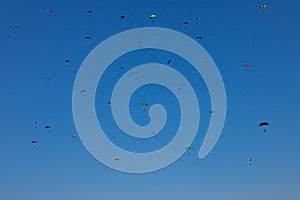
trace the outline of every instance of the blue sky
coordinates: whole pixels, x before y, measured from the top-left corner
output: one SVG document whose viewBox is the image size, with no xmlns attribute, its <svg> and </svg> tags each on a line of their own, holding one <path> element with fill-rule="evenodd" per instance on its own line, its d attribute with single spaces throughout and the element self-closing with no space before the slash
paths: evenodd
<svg viewBox="0 0 300 200">
<path fill-rule="evenodd" d="M 298 170 L 300 166 L 299 152 L 300 130 L 298 116 L 300 109 L 299 79 L 300 25 L 299 1 L 293 0 L 288 2 L 276 0 L 270 1 L 206 0 L 194 1 L 165 0 L 125 1 L 118 0 L 106 1 L 54 1 L 12 1 L 1 1 L 0 16 L 0 57 L 2 94 L 0 100 L 1 112 L 0 171 L 0 198 L 5 199 L 92 199 L 175 199 L 204 199 L 208 200 L 221 199 L 297 199 L 299 187 L 300 174 Z M 105 166 L 92 157 L 79 140 L 75 140 L 70 136 L 76 132 L 72 114 L 72 90 L 76 74 L 81 64 L 90 51 L 100 43 L 109 37 L 125 30 L 148 26 L 164 27 L 179 31 L 193 38 L 200 35 L 204 38 L 198 41 L 205 48 L 215 61 L 223 78 L 227 94 L 227 116 L 223 132 L 218 143 L 210 154 L 203 160 L 198 159 L 197 154 L 209 122 L 209 96 L 205 85 L 201 77 L 189 75 L 200 101 L 201 111 L 200 129 L 193 143 L 195 150 L 191 151 L 191 155 L 186 154 L 173 164 L 165 169 L 147 174 L 129 174 L 115 171 Z M 107 120 L 111 119 L 110 109 L 107 104 L 110 84 L 123 73 L 118 64 L 124 64 L 126 70 L 152 59 L 165 65 L 170 56 L 175 66 L 185 66 L 185 63 L 174 55 L 147 49 L 145 53 L 137 52 L 115 61 L 107 75 L 103 85 L 108 87 L 103 98 L 97 92 L 96 109 L 106 109 L 107 116 L 98 116 Z M 170 114 L 167 130 L 177 129 L 178 112 L 173 113 L 172 106 L 177 104 L 173 96 L 159 88 L 144 88 L 138 90 L 132 100 L 132 114 L 137 123 L 146 124 L 148 119 L 139 104 L 143 98 L 150 102 L 162 102 Z M 156 149 L 166 144 L 172 136 L 166 135 L 140 143 L 121 136 L 122 140 L 112 137 L 123 148 L 143 151 Z M 257 125 L 262 121 L 269 121 L 271 125 L 265 134 Z M 268 7 L 263 15 L 258 7 L 265 3 Z M 153 23 L 148 18 L 153 12 L 158 16 Z M 116 130 L 112 123 L 105 123 L 106 129 Z M 32 138 L 40 142 L 34 148 L 31 143 Z M 250 64 L 249 70 L 245 71 L 243 67 L 244 62 Z M 248 166 L 247 157 L 253 157 L 253 164 Z M 17 31 L 10 27 L 15 24 L 21 26 Z M 52 9 L 53 13 L 49 17 L 45 9 Z M 31 121 L 38 121 L 38 128 L 34 127 Z M 52 125 L 51 130 L 45 130 L 44 125 Z M 119 15 L 127 15 L 125 20 L 120 20 Z M 70 59 L 70 65 L 65 65 L 65 59 Z M 183 25 L 182 21 L 190 21 L 189 25 Z M 94 12 L 90 15 L 86 14 L 87 9 Z M 194 19 L 199 16 L 201 20 L 197 23 Z M 85 40 L 85 36 L 92 36 L 89 41 Z M 152 92 L 164 95 L 148 95 Z M 51 79 L 47 84 L 46 76 Z"/>
</svg>

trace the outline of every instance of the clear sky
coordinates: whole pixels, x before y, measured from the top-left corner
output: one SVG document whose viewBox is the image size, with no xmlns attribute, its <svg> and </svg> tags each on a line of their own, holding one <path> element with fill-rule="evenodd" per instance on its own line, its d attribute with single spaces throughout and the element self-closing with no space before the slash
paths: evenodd
<svg viewBox="0 0 300 200">
<path fill-rule="evenodd" d="M 0 103 L 1 113 L 0 168 L 0 199 L 24 199 L 39 200 L 68 199 L 72 200 L 91 199 L 199 199 L 211 200 L 220 199 L 267 199 L 278 200 L 299 198 L 300 139 L 299 106 L 300 99 L 299 86 L 300 67 L 299 63 L 300 41 L 300 2 L 295 0 L 288 1 L 204 0 L 141 0 L 97 0 L 58 1 L 52 0 L 6 1 L 2 0 L 0 8 L 0 40 L 1 94 Z M 179 31 L 198 41 L 205 48 L 215 61 L 223 78 L 227 94 L 227 115 L 225 125 L 219 141 L 211 153 L 203 160 L 198 160 L 198 151 L 209 123 L 210 100 L 206 86 L 201 77 L 194 76 L 189 65 L 175 55 L 153 50 L 138 51 L 117 60 L 110 68 L 103 80 L 101 90 L 104 94 L 96 93 L 96 110 L 106 110 L 98 114 L 105 130 L 115 132 L 116 128 L 108 104 L 111 86 L 124 72 L 137 65 L 153 61 L 164 64 L 172 58 L 171 66 L 178 69 L 188 68 L 180 72 L 189 77 L 200 101 L 201 113 L 200 129 L 192 145 L 195 149 L 167 168 L 149 174 L 131 174 L 119 172 L 107 167 L 92 157 L 79 140 L 71 137 L 77 131 L 74 124 L 72 112 L 72 90 L 77 71 L 88 53 L 101 42 L 113 35 L 126 30 L 149 26 L 162 27 Z M 173 94 L 155 86 L 142 88 L 133 95 L 130 110 L 132 117 L 138 124 L 144 125 L 150 122 L 140 103 L 145 100 L 150 103 L 158 102 L 164 105 L 169 114 L 166 130 L 170 133 L 139 142 L 124 136 L 111 134 L 109 138 L 121 147 L 133 151 L 145 152 L 163 147 L 173 137 L 172 133 L 178 127 L 179 115 L 174 107 L 178 106 Z M 262 121 L 269 121 L 270 125 L 265 132 L 257 126 Z M 158 16 L 152 23 L 149 17 L 152 12 Z M 268 5 L 263 14 L 259 6 L 263 4 Z M 34 139 L 39 140 L 35 147 L 30 142 Z M 247 161 L 248 157 L 254 158 L 251 166 Z M 243 66 L 247 62 L 250 66 L 246 72 Z M 46 12 L 47 8 L 53 10 L 50 16 Z M 45 130 L 44 125 L 51 125 L 51 129 Z M 14 29 L 12 25 L 19 25 L 20 29 Z M 86 10 L 92 10 L 92 14 L 87 14 Z M 125 15 L 126 19 L 120 19 L 120 15 Z M 188 21 L 189 25 L 184 25 L 182 21 Z M 37 121 L 37 128 L 31 123 Z M 86 40 L 85 36 L 90 36 L 91 40 Z M 70 60 L 69 64 L 64 63 L 66 59 Z M 194 19 L 199 16 L 200 22 Z M 202 40 L 195 38 L 200 35 Z"/>
</svg>

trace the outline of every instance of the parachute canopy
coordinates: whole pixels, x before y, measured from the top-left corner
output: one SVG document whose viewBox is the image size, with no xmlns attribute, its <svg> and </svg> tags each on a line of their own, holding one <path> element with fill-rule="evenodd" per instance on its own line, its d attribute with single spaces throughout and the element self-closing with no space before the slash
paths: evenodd
<svg viewBox="0 0 300 200">
<path fill-rule="evenodd" d="M 156 18 L 156 15 L 155 14 L 151 14 L 149 18 L 152 19 Z"/>
<path fill-rule="evenodd" d="M 142 102 L 141 105 L 144 106 L 148 106 L 148 103 L 144 102 Z"/>
<path fill-rule="evenodd" d="M 77 137 L 78 134 L 74 133 L 73 135 L 72 133 L 72 137 Z"/>
<path fill-rule="evenodd" d="M 192 146 L 188 146 L 187 148 L 186 146 L 186 150 L 192 150 L 194 148 Z"/>
<path fill-rule="evenodd" d="M 266 9 L 267 7 L 267 5 L 262 5 L 258 8 L 262 9 Z"/>
<path fill-rule="evenodd" d="M 119 17 L 122 19 L 125 19 L 127 17 L 123 15 Z"/>
<path fill-rule="evenodd" d="M 184 21 L 183 24 L 190 24 L 186 21 Z"/>
<path fill-rule="evenodd" d="M 264 126 L 268 126 L 269 124 L 269 122 L 261 122 L 260 124 L 259 122 L 259 127 Z"/>
<path fill-rule="evenodd" d="M 52 127 L 50 125 L 46 125 L 45 128 L 48 129 Z"/>
<path fill-rule="evenodd" d="M 83 90 L 82 88 L 81 93 L 86 93 L 88 91 L 84 89 Z"/>
<path fill-rule="evenodd" d="M 18 29 L 21 27 L 18 25 L 13 25 L 10 27 Z"/>
<path fill-rule="evenodd" d="M 34 144 L 39 142 L 36 140 L 32 140 L 31 143 Z"/>
<path fill-rule="evenodd" d="M 48 13 L 52 13 L 54 11 L 50 9 L 47 9 L 46 12 Z"/>
<path fill-rule="evenodd" d="M 251 64 L 246 63 L 242 66 L 247 67 L 251 66 L 249 65 Z"/>
</svg>

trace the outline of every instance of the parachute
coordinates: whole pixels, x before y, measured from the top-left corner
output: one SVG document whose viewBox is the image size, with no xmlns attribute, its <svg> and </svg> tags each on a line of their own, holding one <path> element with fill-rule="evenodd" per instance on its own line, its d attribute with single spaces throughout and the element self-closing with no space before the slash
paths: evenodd
<svg viewBox="0 0 300 200">
<path fill-rule="evenodd" d="M 33 145 L 34 148 L 36 143 L 37 145 L 38 141 L 37 140 L 32 140 L 31 142 Z"/>
<path fill-rule="evenodd" d="M 171 62 L 171 60 L 168 60 L 167 64 L 170 64 Z"/>
<path fill-rule="evenodd" d="M 119 17 L 122 19 L 125 19 L 127 17 L 123 15 Z"/>
<path fill-rule="evenodd" d="M 189 146 L 185 148 L 187 149 L 185 150 L 189 151 L 193 149 L 193 147 L 191 146 Z M 190 151 L 188 154 L 190 155 Z"/>
<path fill-rule="evenodd" d="M 267 7 L 267 5 L 262 5 L 258 7 L 261 9 L 266 9 Z"/>
<path fill-rule="evenodd" d="M 189 22 L 185 21 L 184 20 L 183 24 L 189 24 Z"/>
<path fill-rule="evenodd" d="M 151 14 L 149 18 L 152 19 L 156 18 L 156 15 L 155 14 Z"/>
<path fill-rule="evenodd" d="M 86 40 L 90 40 L 92 38 L 90 36 L 86 36 L 85 38 Z"/>
<path fill-rule="evenodd" d="M 269 122 L 264 121 L 264 122 L 259 123 L 259 127 L 269 126 L 270 125 Z M 266 132 L 266 129 L 264 127 L 264 132 Z"/>
<path fill-rule="evenodd" d="M 50 125 L 46 125 L 45 128 L 48 129 L 52 127 Z"/>
<path fill-rule="evenodd" d="M 82 88 L 81 93 L 86 93 L 88 91 L 84 89 L 83 90 Z"/>
<path fill-rule="evenodd" d="M 144 106 L 148 106 L 148 103 L 144 102 L 142 102 L 141 105 Z"/>
<path fill-rule="evenodd" d="M 250 156 L 247 160 L 248 164 L 251 165 L 253 160 Z"/>
<path fill-rule="evenodd" d="M 198 39 L 202 39 L 202 37 L 200 36 L 195 37 Z"/>
<path fill-rule="evenodd" d="M 176 87 L 176 88 L 174 89 L 178 91 L 182 89 L 180 87 Z"/>
<path fill-rule="evenodd" d="M 259 127 L 263 126 L 267 126 L 270 125 L 269 122 L 261 122 L 260 124 L 259 122 Z"/>
<path fill-rule="evenodd" d="M 78 134 L 75 133 L 73 134 L 72 135 L 73 138 L 77 137 Z"/>
</svg>

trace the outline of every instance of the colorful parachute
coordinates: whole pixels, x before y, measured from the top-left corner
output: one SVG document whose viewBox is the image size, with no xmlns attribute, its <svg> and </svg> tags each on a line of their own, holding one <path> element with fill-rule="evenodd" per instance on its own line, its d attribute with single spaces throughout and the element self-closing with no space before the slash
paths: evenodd
<svg viewBox="0 0 300 200">
<path fill-rule="evenodd" d="M 149 18 L 152 19 L 156 18 L 156 15 L 155 14 L 151 14 Z"/>
<path fill-rule="evenodd" d="M 193 147 L 191 146 L 189 146 L 185 148 L 187 149 L 185 150 L 189 151 L 193 149 Z M 190 155 L 190 151 L 188 154 Z"/>
<path fill-rule="evenodd" d="M 137 41 L 140 43 L 144 43 L 146 41 L 142 40 Z"/>
<path fill-rule="evenodd" d="M 246 63 L 242 66 L 247 67 L 251 66 L 249 65 L 251 64 Z"/>
<path fill-rule="evenodd" d="M 152 134 L 154 134 L 154 135 L 158 134 L 158 131 L 153 131 Z"/>
<path fill-rule="evenodd" d="M 251 165 L 253 160 L 250 156 L 247 160 L 248 164 Z"/>
<path fill-rule="evenodd" d="M 176 87 L 176 88 L 174 89 L 178 91 L 182 89 L 180 87 Z"/>
<path fill-rule="evenodd" d="M 86 93 L 88 91 L 84 89 L 83 90 L 82 88 L 81 93 Z"/>
<path fill-rule="evenodd" d="M 139 72 L 134 71 L 136 72 L 133 72 L 131 73 L 135 75 L 139 73 Z"/>
<path fill-rule="evenodd" d="M 148 103 L 144 102 L 142 102 L 141 105 L 144 106 L 148 106 Z"/>
<path fill-rule="evenodd" d="M 196 17 L 197 22 L 198 21 L 202 19 L 200 17 Z"/>
<path fill-rule="evenodd" d="M 50 9 L 47 9 L 46 12 L 48 13 L 52 13 L 54 11 Z"/>
<path fill-rule="evenodd" d="M 20 27 L 19 25 L 13 25 L 10 27 L 17 29 L 21 28 Z"/>
<path fill-rule="evenodd" d="M 52 127 L 50 125 L 46 125 L 45 128 L 48 129 Z"/>
<path fill-rule="evenodd" d="M 31 143 L 34 144 L 38 143 L 38 141 L 36 140 L 32 140 Z"/>
<path fill-rule="evenodd" d="M 258 7 L 261 9 L 266 9 L 267 7 L 267 5 L 262 5 Z"/>
<path fill-rule="evenodd" d="M 78 134 L 75 133 L 73 134 L 72 135 L 73 138 L 77 137 Z"/>
</svg>

